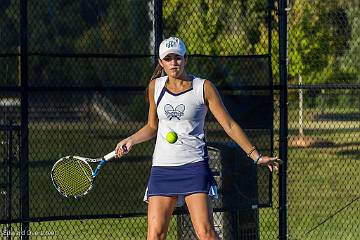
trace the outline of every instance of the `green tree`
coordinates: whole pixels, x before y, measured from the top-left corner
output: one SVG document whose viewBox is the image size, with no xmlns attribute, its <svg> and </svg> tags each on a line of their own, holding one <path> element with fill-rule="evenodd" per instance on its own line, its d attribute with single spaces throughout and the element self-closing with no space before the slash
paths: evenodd
<svg viewBox="0 0 360 240">
<path fill-rule="evenodd" d="M 359 17 L 360 11 L 360 6 L 355 4 L 351 4 L 351 5 L 347 10 L 347 15 L 349 16 L 349 20 L 351 27 L 351 39 L 349 43 L 349 49 L 347 53 L 341 59 L 340 63 L 340 67 L 343 72 L 347 72 L 349 76 L 348 80 L 353 80 L 352 83 L 360 83 L 360 63 L 359 59 L 360 47 L 360 21 Z"/>
<path fill-rule="evenodd" d="M 175 35 L 185 40 L 190 54 L 194 54 L 222 56 L 238 56 L 256 54 L 268 54 L 268 30 L 266 22 L 268 5 L 267 0 L 250 0 L 246 1 L 226 0 L 206 0 L 186 1 L 172 0 L 170 1 L 164 1 L 164 6 L 163 11 L 165 28 L 164 33 L 165 37 Z M 220 58 L 215 58 L 210 61 L 206 61 L 206 59 L 198 60 L 198 65 L 192 64 L 193 71 L 198 73 L 205 72 L 210 79 L 217 80 L 217 84 L 239 82 L 239 75 L 245 81 L 249 82 L 249 78 L 254 77 L 254 63 L 250 62 L 248 68 L 244 71 L 239 64 L 235 65 L 236 61 L 228 62 L 232 66 L 228 68 L 224 68 L 224 60 Z M 246 70 L 253 71 L 247 74 Z M 244 60 L 241 64 L 246 64 Z M 253 78 L 251 81 L 255 82 Z"/>
<path fill-rule="evenodd" d="M 305 83 L 327 83 L 337 81 L 333 78 L 337 74 L 344 74 L 340 68 L 339 61 L 349 47 L 349 43 L 351 28 L 348 21 L 348 17 L 344 8 L 334 3 L 330 4 L 327 2 L 311 2 L 307 0 L 296 0 L 291 7 L 291 12 L 289 16 L 289 36 L 288 40 L 289 58 L 289 71 L 290 81 L 296 83 L 298 75 L 302 75 Z"/>
<path fill-rule="evenodd" d="M 8 54 L 15 54 L 19 52 L 18 49 L 19 45 L 18 22 L 19 17 L 16 10 L 19 4 L 17 1 L 3 0 L 0 5 L 0 52 Z M 2 77 L 0 79 L 0 86 L 13 86 L 18 85 L 19 80 L 17 72 L 18 70 L 18 57 L 14 56 L 15 57 L 0 57 L 0 73 Z"/>
<path fill-rule="evenodd" d="M 40 0 L 30 2 L 29 9 L 29 50 L 33 52 L 65 53 L 76 54 L 80 53 L 123 54 L 146 54 L 149 50 L 149 43 L 148 38 L 151 27 L 148 16 L 148 5 L 146 1 L 118 1 L 104 0 L 88 1 L 84 0 L 78 1 L 63 0 L 55 2 Z M 149 59 L 140 59 L 124 60 L 100 58 L 58 58 L 36 57 L 31 59 L 31 79 L 36 80 L 36 85 L 67 86 L 102 86 L 125 85 L 145 81 L 140 81 L 144 66 L 150 67 Z M 138 79 L 129 79 L 136 74 L 128 74 L 132 72 L 138 74 Z"/>
<path fill-rule="evenodd" d="M 263 53 L 268 48 L 262 48 L 257 45 L 267 38 L 261 37 L 264 33 L 263 25 L 264 25 L 267 13 L 267 0 L 261 0 L 238 1 L 232 0 L 198 0 L 194 1 L 190 0 L 185 1 L 176 0 L 164 1 L 164 8 L 165 36 L 175 34 L 184 39 L 189 47 L 190 54 L 218 55 L 222 56 L 231 55 L 241 55 L 252 54 L 258 51 Z"/>
</svg>

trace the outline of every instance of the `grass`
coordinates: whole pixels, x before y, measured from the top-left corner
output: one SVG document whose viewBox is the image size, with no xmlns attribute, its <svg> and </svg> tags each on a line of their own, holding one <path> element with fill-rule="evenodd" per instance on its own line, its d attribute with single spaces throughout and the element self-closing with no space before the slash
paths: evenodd
<svg viewBox="0 0 360 240">
<path fill-rule="evenodd" d="M 126 240 L 135 239 L 146 239 L 146 218 L 130 218 L 128 219 L 104 219 L 82 220 L 60 221 L 54 221 L 38 223 L 32 223 L 30 227 L 33 231 L 42 232 L 47 232 L 54 233 L 47 236 L 44 239 L 92 239 L 96 240 L 107 239 L 122 239 Z M 43 239 L 44 237 L 40 236 L 35 236 L 31 239 Z"/>
<path fill-rule="evenodd" d="M 101 219 L 79 220 L 55 221 L 31 223 L 30 227 L 32 234 L 30 239 L 51 239 L 55 240 L 60 239 L 86 239 L 97 240 L 110 239 L 133 240 L 140 239 L 138 240 L 146 239 L 147 225 L 146 217 L 136 217 L 134 218 L 112 219 Z M 173 217 L 170 224 L 168 235 L 168 239 L 176 239 L 176 217 Z"/>
<path fill-rule="evenodd" d="M 306 136 L 310 136 L 333 143 L 329 145 L 305 148 L 289 147 L 288 152 L 288 223 L 289 239 L 328 239 L 332 240 L 345 239 L 360 239 L 358 228 L 360 220 L 357 216 L 360 208 L 360 190 L 358 186 L 360 182 L 360 159 L 359 155 L 360 123 L 352 121 L 324 120 L 314 120 L 312 113 L 317 111 L 313 109 L 305 111 L 304 130 Z M 261 239 L 277 239 L 278 233 L 278 224 L 277 213 L 278 177 L 274 176 L 273 191 L 274 209 L 261 209 Z M 298 135 L 297 124 L 297 110 L 289 110 L 289 135 Z M 325 113 L 336 114 L 359 113 L 358 109 L 339 108 L 323 109 Z"/>
<path fill-rule="evenodd" d="M 289 153 L 289 228 L 291 232 L 292 239 L 317 239 L 321 237 L 328 239 L 351 239 L 350 236 L 357 233 L 352 232 L 359 226 L 360 222 L 355 213 L 360 207 L 360 202 L 356 200 L 360 195 L 358 187 L 360 180 L 359 174 L 360 166 L 351 155 L 346 157 L 336 154 L 336 151 L 326 151 L 326 149 L 310 149 L 305 152 L 293 149 Z"/>
<path fill-rule="evenodd" d="M 303 148 L 292 147 L 288 149 L 288 219 L 289 239 L 325 239 L 329 240 L 348 239 L 360 239 L 358 214 L 360 207 L 360 174 L 359 148 L 360 130 L 359 122 L 324 120 L 320 121 L 312 119 L 311 112 L 306 112 L 304 126 L 306 135 L 313 136 L 334 143 L 327 146 Z M 117 141 L 133 131 L 131 124 L 109 125 L 73 123 L 49 123 L 30 125 L 30 160 L 38 170 L 30 171 L 30 205 L 33 216 L 45 216 L 56 213 L 72 213 L 77 214 L 92 213 L 130 213 L 136 211 L 146 212 L 146 204 L 141 201 L 149 170 L 153 141 L 136 148 L 127 159 L 107 163 L 102 171 L 106 174 L 100 174 L 97 185 L 87 198 L 77 201 L 64 201 L 53 188 L 49 177 L 50 169 L 55 160 L 64 155 L 74 154 L 97 157 L 100 153 L 106 153 L 114 147 Z M 134 217 L 132 218 L 34 222 L 29 226 L 33 232 L 54 231 L 56 235 L 42 236 L 32 236 L 31 239 L 144 239 L 146 234 L 146 217 Z M 278 175 L 273 176 L 273 208 L 259 209 L 259 224 L 261 239 L 278 239 Z M 297 111 L 289 111 L 289 135 L 297 135 Z M 224 136 L 219 134 L 219 128 L 214 125 L 208 136 L 214 140 L 219 140 Z M 176 239 L 176 217 L 173 217 L 168 239 Z M 266 140 L 266 134 L 251 134 L 261 142 Z M 332 110 L 328 112 L 343 113 L 345 109 L 339 110 Z M 138 161 L 146 157 L 150 161 Z M 36 165 L 36 161 L 44 163 Z"/>
</svg>

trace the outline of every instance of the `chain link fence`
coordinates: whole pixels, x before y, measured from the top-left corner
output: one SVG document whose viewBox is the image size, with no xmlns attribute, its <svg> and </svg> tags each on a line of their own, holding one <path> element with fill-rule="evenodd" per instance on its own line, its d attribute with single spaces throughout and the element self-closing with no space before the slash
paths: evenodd
<svg viewBox="0 0 360 240">
<path fill-rule="evenodd" d="M 332 0 L 324 2 L 304 1 L 290 1 L 289 8 L 288 28 L 289 70 L 289 86 L 288 125 L 289 129 L 288 180 L 288 219 L 289 239 L 359 239 L 360 233 L 357 227 L 360 223 L 357 214 L 360 210 L 360 192 L 358 186 L 360 179 L 358 175 L 360 168 L 359 134 L 360 124 L 360 71 L 358 58 L 360 49 L 359 2 L 355 1 L 338 1 Z"/>
<path fill-rule="evenodd" d="M 93 190 L 86 196 L 77 200 L 64 199 L 53 188 L 50 177 L 51 166 L 62 156 L 73 155 L 97 157 L 113 150 L 117 142 L 140 128 L 146 122 L 147 106 L 144 92 L 156 62 L 157 47 L 162 38 L 175 35 L 186 41 L 189 57 L 188 72 L 211 80 L 216 84 L 229 111 L 245 130 L 253 142 L 263 154 L 277 155 L 279 135 L 279 98 L 279 2 L 268 0 L 232 1 L 225 0 L 213 1 L 150 1 L 48 1 L 5 1 L 0 7 L 0 73 L 0 128 L 1 145 L 0 154 L 0 236 L 4 239 L 147 239 L 146 204 L 142 201 L 151 164 L 153 140 L 135 147 L 132 152 L 120 161 L 113 161 L 105 165 Z M 359 7 L 357 3 L 340 0 L 317 4 L 307 0 L 289 1 L 288 16 L 289 86 L 288 95 L 288 239 L 358 239 L 359 189 L 358 191 L 360 109 L 359 86 Z M 220 199 L 213 202 L 215 228 L 223 239 L 279 239 L 279 178 L 263 168 L 255 168 L 240 149 L 228 138 L 212 116 L 208 114 L 206 128 L 211 167 L 220 188 Z M 170 224 L 168 239 L 196 239 L 185 207 L 175 211 Z"/>
</svg>

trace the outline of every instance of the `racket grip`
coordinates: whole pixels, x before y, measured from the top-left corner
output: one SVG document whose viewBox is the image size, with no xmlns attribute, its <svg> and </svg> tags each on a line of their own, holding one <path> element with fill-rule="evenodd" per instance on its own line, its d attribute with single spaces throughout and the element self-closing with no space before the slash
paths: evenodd
<svg viewBox="0 0 360 240">
<path fill-rule="evenodd" d="M 93 173 L 93 178 L 95 178 L 97 176 L 100 169 L 106 162 L 107 161 L 103 159 L 98 165 Z"/>
<path fill-rule="evenodd" d="M 107 161 L 115 157 L 116 155 L 115 151 L 113 151 L 109 153 L 102 158 Z"/>
</svg>

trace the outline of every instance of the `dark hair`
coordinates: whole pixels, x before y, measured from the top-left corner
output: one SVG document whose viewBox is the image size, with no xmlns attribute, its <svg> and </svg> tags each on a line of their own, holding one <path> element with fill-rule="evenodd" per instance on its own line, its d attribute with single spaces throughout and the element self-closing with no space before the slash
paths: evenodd
<svg viewBox="0 0 360 240">
<path fill-rule="evenodd" d="M 163 68 L 159 63 L 158 63 L 154 70 L 150 80 L 150 82 L 153 80 L 162 76 Z M 146 96 L 146 101 L 148 101 L 149 95 L 149 86 L 147 86 L 145 90 Z"/>
<path fill-rule="evenodd" d="M 163 67 L 158 63 L 154 70 L 150 80 L 150 82 L 155 79 L 161 77 L 163 72 Z M 145 90 L 146 101 L 148 101 L 149 94 L 148 90 L 149 92 L 148 85 Z M 187 54 L 185 54 L 184 57 L 184 59 L 187 59 Z"/>
<path fill-rule="evenodd" d="M 163 71 L 163 67 L 158 63 L 154 70 L 152 75 L 150 81 L 155 79 L 161 77 Z"/>
</svg>

